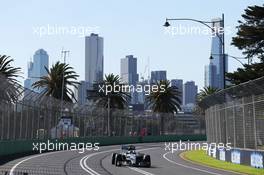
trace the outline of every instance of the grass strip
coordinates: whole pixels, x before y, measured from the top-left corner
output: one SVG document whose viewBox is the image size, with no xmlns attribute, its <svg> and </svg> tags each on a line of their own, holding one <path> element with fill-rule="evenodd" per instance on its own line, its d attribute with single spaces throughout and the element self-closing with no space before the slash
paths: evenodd
<svg viewBox="0 0 264 175">
<path fill-rule="evenodd" d="M 248 166 L 230 163 L 230 162 L 221 161 L 213 158 L 207 155 L 205 151 L 201 150 L 195 150 L 191 151 L 187 151 L 181 154 L 182 157 L 188 160 L 199 164 L 204 165 L 218 169 L 232 171 L 245 174 L 254 175 L 264 175 L 264 169 L 259 169 Z"/>
</svg>

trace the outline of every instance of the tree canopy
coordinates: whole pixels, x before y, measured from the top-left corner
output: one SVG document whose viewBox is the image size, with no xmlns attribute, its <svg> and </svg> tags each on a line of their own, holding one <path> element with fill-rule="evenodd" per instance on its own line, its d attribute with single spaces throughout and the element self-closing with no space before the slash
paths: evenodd
<svg viewBox="0 0 264 175">
<path fill-rule="evenodd" d="M 239 23 L 237 35 L 233 38 L 231 44 L 235 46 L 239 49 L 242 50 L 245 57 L 251 60 L 256 57 L 259 61 L 252 64 L 245 64 L 243 68 L 238 68 L 235 72 L 226 74 L 227 80 L 236 85 L 244 82 L 258 78 L 264 76 L 264 5 L 260 6 L 254 5 L 256 6 L 250 6 L 246 9 L 244 14 L 242 16 L 244 20 L 242 21 L 239 20 L 238 23 Z"/>
</svg>

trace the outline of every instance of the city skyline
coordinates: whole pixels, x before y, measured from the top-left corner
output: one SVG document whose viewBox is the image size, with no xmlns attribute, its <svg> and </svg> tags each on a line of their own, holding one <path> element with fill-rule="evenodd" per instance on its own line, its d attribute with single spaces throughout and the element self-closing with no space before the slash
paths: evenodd
<svg viewBox="0 0 264 175">
<path fill-rule="evenodd" d="M 96 8 L 92 9 L 86 13 L 85 8 L 81 8 L 71 17 L 66 11 L 59 8 L 62 1 L 59 2 L 54 2 L 49 14 L 47 14 L 41 9 L 37 8 L 37 4 L 33 2 L 28 2 L 18 3 L 18 7 L 8 2 L 3 3 L 4 10 L 1 13 L 5 14 L 9 20 L 3 22 L 3 26 L 8 26 L 2 28 L 0 36 L 4 42 L 0 46 L 5 51 L 4 53 L 15 59 L 15 64 L 23 69 L 24 77 L 26 79 L 26 71 L 27 61 L 34 51 L 40 48 L 44 48 L 50 54 L 50 63 L 53 64 L 58 60 L 62 61 L 61 54 L 62 47 L 71 51 L 70 56 L 67 62 L 75 68 L 76 72 L 80 75 L 79 80 L 84 80 L 85 71 L 84 64 L 84 51 L 83 37 L 69 35 L 39 36 L 34 33 L 34 27 L 51 25 L 66 26 L 87 26 L 94 27 L 98 26 L 98 30 L 99 35 L 104 37 L 105 41 L 105 52 L 104 56 L 105 68 L 104 73 L 110 73 L 119 74 L 119 66 L 112 63 L 118 63 L 120 58 L 124 55 L 132 54 L 137 55 L 139 64 L 138 73 L 147 76 L 144 70 L 147 65 L 150 70 L 167 70 L 167 74 L 168 79 L 175 79 L 194 80 L 201 90 L 204 84 L 204 65 L 208 64 L 210 54 L 211 36 L 192 35 L 180 36 L 182 35 L 172 36 L 166 35 L 162 26 L 166 17 L 189 17 L 206 20 L 210 20 L 225 13 L 226 21 L 226 26 L 230 27 L 232 32 L 226 36 L 226 52 L 232 55 L 241 56 L 241 52 L 230 45 L 231 38 L 235 35 L 237 23 L 241 18 L 241 14 L 248 5 L 262 3 L 259 1 L 252 2 L 246 1 L 238 4 L 235 2 L 229 2 L 229 6 L 225 7 L 222 2 L 214 2 L 206 1 L 202 3 L 194 2 L 177 2 L 169 1 L 169 6 L 162 2 L 149 3 L 150 1 L 144 2 L 139 8 L 137 2 L 117 3 L 102 2 L 92 3 Z M 88 4 L 82 0 L 77 3 L 69 3 L 64 5 L 73 10 L 82 6 L 84 7 Z M 126 14 L 127 20 L 123 20 L 122 14 L 126 8 L 121 7 L 137 8 L 137 13 L 132 15 Z M 176 27 L 180 24 L 187 26 L 201 26 L 197 24 L 189 22 L 176 22 L 171 25 Z M 235 61 L 230 59 L 230 72 L 241 65 Z M 95 17 L 90 16 L 94 13 L 98 14 L 97 8 L 104 13 Z M 186 12 L 186 7 L 190 7 L 193 11 L 191 15 Z M 22 20 L 15 23 L 10 23 L 19 16 Z M 147 15 L 143 12 L 146 6 L 150 7 Z M 32 17 L 31 13 L 36 13 L 40 14 L 38 18 Z M 13 37 L 4 35 L 7 31 L 11 31 Z M 48 2 L 42 5 L 44 10 L 49 7 Z M 21 45 L 22 43 L 28 46 L 22 50 Z M 59 11 L 61 16 L 53 16 Z M 160 10 L 160 14 L 155 14 L 156 10 Z M 202 14 L 198 13 L 202 10 L 206 11 Z M 196 47 L 203 44 L 204 48 Z M 19 79 L 22 84 L 25 79 Z M 121 11 L 113 10 L 117 8 Z M 116 20 L 118 16 L 121 20 Z M 193 52 L 188 52 L 190 48 Z M 149 58 L 150 65 L 147 64 Z M 91 31 L 89 34 L 97 31 Z M 188 65 L 188 69 L 184 68 Z"/>
</svg>

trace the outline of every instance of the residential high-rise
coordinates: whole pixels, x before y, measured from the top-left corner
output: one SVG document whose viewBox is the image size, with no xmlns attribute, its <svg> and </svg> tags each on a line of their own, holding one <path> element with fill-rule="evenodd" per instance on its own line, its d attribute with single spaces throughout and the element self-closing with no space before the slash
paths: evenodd
<svg viewBox="0 0 264 175">
<path fill-rule="evenodd" d="M 151 78 L 150 82 L 153 83 L 157 83 L 159 81 L 163 80 L 167 80 L 166 71 L 165 70 L 161 70 L 159 71 L 151 71 Z"/>
<path fill-rule="evenodd" d="M 121 62 L 120 71 L 122 83 L 129 84 L 127 85 L 132 85 L 136 86 L 136 85 L 138 81 L 139 77 L 137 73 L 137 58 L 136 58 L 132 55 L 127 55 L 126 57 L 121 59 Z M 138 94 L 135 90 L 134 92 L 131 92 L 131 104 L 135 104 L 138 103 Z"/>
<path fill-rule="evenodd" d="M 171 86 L 173 86 L 177 87 L 178 90 L 180 93 L 181 106 L 183 103 L 183 80 L 181 79 L 172 79 L 171 82 Z"/>
<path fill-rule="evenodd" d="M 194 104 L 196 103 L 196 99 L 198 88 L 194 81 L 186 81 L 188 82 L 184 83 L 183 94 L 183 105 Z"/>
<path fill-rule="evenodd" d="M 104 50 L 104 45 L 103 38 L 101 37 L 97 34 L 92 33 L 90 36 L 86 36 L 85 39 L 85 81 L 90 83 L 91 84 L 96 83 L 94 82 L 99 82 L 103 80 L 103 74 Z"/>
<path fill-rule="evenodd" d="M 224 67 L 223 62 L 224 56 L 222 53 L 223 46 L 221 41 L 223 37 L 223 23 L 221 22 L 221 18 L 215 18 L 217 19 L 212 19 L 212 28 L 216 31 L 214 32 L 213 32 L 211 48 L 211 56 L 210 63 L 209 67 L 205 71 L 205 73 L 208 80 L 209 76 L 212 81 L 208 81 L 206 86 L 210 86 L 216 88 L 224 88 Z M 225 57 L 226 67 L 225 71 L 229 70 L 228 69 L 228 59 L 226 54 Z M 212 70 L 209 69 L 213 68 L 212 69 Z"/>
<path fill-rule="evenodd" d="M 41 77 L 47 75 L 47 72 L 45 68 L 49 68 L 49 56 L 45 50 L 44 49 L 40 49 L 36 51 L 33 57 L 33 61 L 31 60 L 28 64 L 28 77 L 24 82 L 24 87 L 28 89 L 34 90 L 35 92 L 39 92 L 43 91 L 43 88 L 35 89 L 32 88 L 32 84 L 39 80 L 40 78 Z"/>
</svg>

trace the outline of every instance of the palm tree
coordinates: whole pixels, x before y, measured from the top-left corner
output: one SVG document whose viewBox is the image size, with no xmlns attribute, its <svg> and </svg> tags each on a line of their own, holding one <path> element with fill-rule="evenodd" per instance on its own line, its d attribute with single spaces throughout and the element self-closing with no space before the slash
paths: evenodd
<svg viewBox="0 0 264 175">
<path fill-rule="evenodd" d="M 209 87 L 205 87 L 201 90 L 200 91 L 197 97 L 198 102 L 200 102 L 207 97 L 219 91 L 220 91 L 220 89 L 208 86 Z"/>
<path fill-rule="evenodd" d="M 0 74 L 1 84 L 6 86 L 3 87 L 6 89 L 0 89 L 0 97 L 10 102 L 15 101 L 16 101 L 18 97 L 17 96 L 19 92 L 19 89 L 16 87 L 18 82 L 16 78 L 19 77 L 19 72 L 20 74 L 21 68 L 19 67 L 12 67 L 11 64 L 14 60 L 9 58 L 11 57 L 10 56 L 4 55 L 0 55 Z"/>
<path fill-rule="evenodd" d="M 164 134 L 164 113 L 172 113 L 176 112 L 181 109 L 180 104 L 181 103 L 180 96 L 181 94 L 175 86 L 170 86 L 170 81 L 166 80 L 163 80 L 157 83 L 158 87 L 158 90 L 154 92 L 154 91 L 151 92 L 149 96 L 147 96 L 146 101 L 149 107 L 152 108 L 153 112 L 157 112 L 161 114 L 160 116 L 161 120 L 161 134 Z"/>
<path fill-rule="evenodd" d="M 78 76 L 74 70 L 73 72 L 73 68 L 68 65 L 69 64 L 61 63 L 58 61 L 49 69 L 45 67 L 47 74 L 46 76 L 40 77 L 40 80 L 36 82 L 32 85 L 34 89 L 35 88 L 44 88 L 43 92 L 42 93 L 47 96 L 51 96 L 55 98 L 60 99 L 62 98 L 62 89 L 63 91 L 63 100 L 65 101 L 72 102 L 72 99 L 76 100 L 74 96 L 74 93 L 70 86 L 77 88 L 78 82 L 76 81 Z"/>
<path fill-rule="evenodd" d="M 96 102 L 97 106 L 107 108 L 108 110 L 107 129 L 108 136 L 111 136 L 112 130 L 113 121 L 111 113 L 111 109 L 115 108 L 119 109 L 123 109 L 127 108 L 129 102 L 131 98 L 130 94 L 126 93 L 119 89 L 120 90 L 115 89 L 117 90 L 113 89 L 118 86 L 121 87 L 124 85 L 120 83 L 120 79 L 118 75 L 110 74 L 107 75 L 105 75 L 105 79 L 100 83 L 96 83 L 95 86 L 96 91 L 98 100 L 97 98 Z M 104 90 L 104 91 L 100 91 L 99 86 L 106 88 Z M 105 91 L 108 86 L 108 93 L 106 93 L 106 91 Z M 111 86 L 111 90 L 110 88 Z"/>
</svg>

